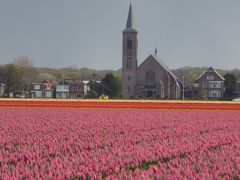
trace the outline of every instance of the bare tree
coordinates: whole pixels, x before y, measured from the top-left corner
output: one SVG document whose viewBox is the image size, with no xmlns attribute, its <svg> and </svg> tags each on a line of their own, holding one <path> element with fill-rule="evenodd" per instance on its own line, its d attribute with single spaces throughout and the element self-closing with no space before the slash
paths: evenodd
<svg viewBox="0 0 240 180">
<path fill-rule="evenodd" d="M 20 68 L 21 72 L 21 77 L 20 77 L 22 81 L 23 86 L 23 90 L 25 91 L 29 91 L 32 82 L 37 79 L 37 70 L 33 67 L 33 63 L 31 59 L 28 56 L 22 55 L 21 56 L 14 58 L 13 63 L 17 65 Z"/>
</svg>

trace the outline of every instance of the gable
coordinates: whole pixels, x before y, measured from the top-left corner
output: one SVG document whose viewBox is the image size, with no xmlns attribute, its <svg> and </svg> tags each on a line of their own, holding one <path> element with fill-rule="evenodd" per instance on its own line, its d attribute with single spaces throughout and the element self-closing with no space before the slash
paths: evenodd
<svg viewBox="0 0 240 180">
<path fill-rule="evenodd" d="M 159 70 L 164 71 L 170 75 L 173 79 L 177 80 L 177 78 L 166 65 L 160 58 L 155 55 L 150 55 L 148 58 L 141 63 L 137 70 L 140 71 L 145 71 L 147 69 L 155 69 L 157 71 Z"/>
<path fill-rule="evenodd" d="M 151 57 L 153 56 L 150 56 L 142 62 L 138 68 L 138 70 L 143 70 L 147 68 L 157 67 L 156 66 L 159 68 L 162 68 L 158 62 L 153 58 Z"/>
<path fill-rule="evenodd" d="M 210 80 L 215 81 L 223 81 L 226 79 L 220 75 L 216 70 L 210 70 L 212 69 L 208 70 L 203 73 L 197 78 L 195 82 L 202 81 L 212 81 Z"/>
</svg>

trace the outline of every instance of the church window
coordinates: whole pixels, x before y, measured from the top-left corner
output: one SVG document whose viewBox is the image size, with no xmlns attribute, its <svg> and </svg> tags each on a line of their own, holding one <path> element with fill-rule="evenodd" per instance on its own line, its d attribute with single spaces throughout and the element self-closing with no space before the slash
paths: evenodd
<svg viewBox="0 0 240 180">
<path fill-rule="evenodd" d="M 131 69 L 132 67 L 132 59 L 133 58 L 129 57 L 127 59 L 127 69 Z"/>
<path fill-rule="evenodd" d="M 133 39 L 129 38 L 127 40 L 127 48 L 128 50 L 132 50 L 132 40 Z"/>
<path fill-rule="evenodd" d="M 156 79 L 156 78 L 155 74 L 153 70 L 149 70 L 148 72 L 147 70 L 146 77 L 146 81 L 150 83 L 155 83 Z"/>
<path fill-rule="evenodd" d="M 128 51 L 128 56 L 132 56 L 132 51 Z"/>
</svg>

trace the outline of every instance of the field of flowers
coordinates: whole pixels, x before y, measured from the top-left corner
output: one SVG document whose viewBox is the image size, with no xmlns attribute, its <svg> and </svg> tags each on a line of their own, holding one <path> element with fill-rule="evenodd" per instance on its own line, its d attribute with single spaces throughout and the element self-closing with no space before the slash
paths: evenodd
<svg viewBox="0 0 240 180">
<path fill-rule="evenodd" d="M 18 102 L 0 102 L 0 179 L 11 179 L 15 178 L 22 179 L 28 178 L 57 179 L 153 179 L 181 179 L 185 178 L 208 179 L 239 179 L 240 175 L 240 115 L 239 104 L 192 104 L 164 103 L 159 105 L 152 103 L 144 104 L 135 102 L 127 104 L 115 103 L 110 105 L 106 102 L 105 109 L 103 104 L 93 103 L 89 106 L 78 103 L 69 102 L 74 107 L 58 102 L 38 102 L 34 103 Z"/>
</svg>

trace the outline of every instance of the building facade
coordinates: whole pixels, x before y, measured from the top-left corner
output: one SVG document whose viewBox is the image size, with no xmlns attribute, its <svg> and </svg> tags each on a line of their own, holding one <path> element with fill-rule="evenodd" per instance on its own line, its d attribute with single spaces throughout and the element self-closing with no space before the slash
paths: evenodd
<svg viewBox="0 0 240 180">
<path fill-rule="evenodd" d="M 123 31 L 122 62 L 122 96 L 124 99 L 135 98 L 145 98 L 164 99 L 162 98 L 171 99 L 176 99 L 180 98 L 180 88 L 177 77 L 176 77 L 160 58 L 157 53 L 157 49 L 155 49 L 155 54 L 149 55 L 147 59 L 138 67 L 138 33 L 134 26 L 133 17 L 132 6 L 130 5 L 126 27 Z"/>
<path fill-rule="evenodd" d="M 55 97 L 55 93 L 56 83 L 54 80 L 45 80 L 47 81 L 43 81 L 43 97 L 46 98 L 53 98 Z"/>
<path fill-rule="evenodd" d="M 225 92 L 224 84 L 225 78 L 220 75 L 216 70 L 211 67 L 210 67 L 202 74 L 195 80 L 193 90 L 193 98 L 196 99 L 206 99 L 204 98 L 216 100 L 221 99 L 223 98 L 224 90 Z"/>
<path fill-rule="evenodd" d="M 73 99 L 76 98 L 83 98 L 84 96 L 84 85 L 85 85 L 83 81 L 82 80 L 74 79 L 65 79 L 65 84 L 68 84 L 69 86 L 69 98 Z"/>
<path fill-rule="evenodd" d="M 32 83 L 31 86 L 31 97 L 34 98 L 42 98 L 43 96 L 43 83 Z"/>
<path fill-rule="evenodd" d="M 32 83 L 31 86 L 31 97 L 34 98 L 54 98 L 55 96 L 55 94 L 56 82 L 52 80 L 48 80 L 44 81 L 40 83 Z"/>
<path fill-rule="evenodd" d="M 80 98 L 84 98 L 84 87 L 85 83 L 81 80 L 75 79 L 65 79 L 65 80 L 60 83 L 61 84 L 56 85 L 56 98 L 69 98 L 73 99 Z"/>
<path fill-rule="evenodd" d="M 70 97 L 69 94 L 69 85 L 67 84 L 63 84 L 61 81 L 61 83 L 56 85 L 56 98 L 64 98 L 65 99 Z"/>
</svg>

